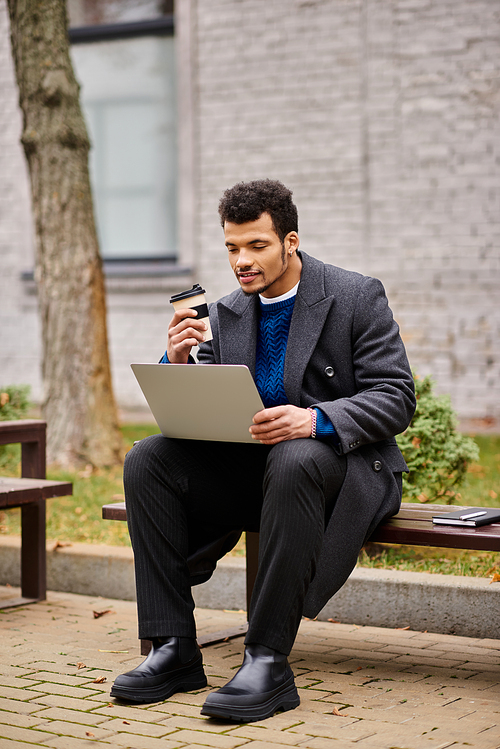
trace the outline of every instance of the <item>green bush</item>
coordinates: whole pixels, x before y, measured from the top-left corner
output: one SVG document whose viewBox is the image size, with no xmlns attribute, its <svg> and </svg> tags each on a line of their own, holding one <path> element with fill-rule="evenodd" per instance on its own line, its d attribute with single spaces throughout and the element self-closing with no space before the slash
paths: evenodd
<svg viewBox="0 0 500 749">
<path fill-rule="evenodd" d="M 30 386 L 26 385 L 0 387 L 0 421 L 21 419 L 26 416 L 31 404 L 29 400 Z"/>
<path fill-rule="evenodd" d="M 30 389 L 30 385 L 15 385 L 13 386 L 0 387 L 0 421 L 16 420 L 25 418 L 31 405 L 29 399 Z M 20 455 L 20 449 L 19 445 L 0 445 L 0 468 L 4 469 L 11 469 L 19 461 Z"/>
<path fill-rule="evenodd" d="M 403 497 L 406 501 L 435 502 L 450 504 L 461 497 L 457 490 L 464 479 L 469 463 L 479 460 L 479 449 L 473 439 L 457 431 L 457 420 L 448 396 L 438 396 L 433 393 L 433 380 L 428 376 L 421 378 L 414 374 L 417 402 L 416 412 L 407 430 L 396 438 L 409 468 L 409 474 L 403 474 Z"/>
</svg>

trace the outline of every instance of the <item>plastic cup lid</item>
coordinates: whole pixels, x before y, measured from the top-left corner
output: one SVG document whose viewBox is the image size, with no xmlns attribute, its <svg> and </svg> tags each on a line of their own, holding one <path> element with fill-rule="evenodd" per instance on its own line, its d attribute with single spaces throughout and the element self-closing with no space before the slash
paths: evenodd
<svg viewBox="0 0 500 749">
<path fill-rule="evenodd" d="M 205 294 L 205 290 L 198 284 L 194 284 L 192 288 L 188 290 L 180 292 L 174 295 L 170 299 L 170 303 L 171 303 L 192 297 L 203 294 Z"/>
</svg>

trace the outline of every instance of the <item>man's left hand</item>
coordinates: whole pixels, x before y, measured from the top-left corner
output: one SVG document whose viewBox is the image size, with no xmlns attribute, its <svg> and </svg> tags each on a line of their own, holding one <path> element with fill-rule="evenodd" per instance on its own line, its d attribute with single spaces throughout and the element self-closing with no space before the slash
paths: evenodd
<svg viewBox="0 0 500 749">
<path fill-rule="evenodd" d="M 311 414 L 307 409 L 301 408 L 289 404 L 261 410 L 253 417 L 253 426 L 249 428 L 253 438 L 267 445 L 272 445 L 282 441 L 310 437 L 312 424 Z"/>
</svg>

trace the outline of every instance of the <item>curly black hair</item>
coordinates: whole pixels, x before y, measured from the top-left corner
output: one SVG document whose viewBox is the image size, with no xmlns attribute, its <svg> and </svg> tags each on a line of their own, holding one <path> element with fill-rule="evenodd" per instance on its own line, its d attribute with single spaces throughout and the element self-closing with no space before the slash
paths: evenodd
<svg viewBox="0 0 500 749">
<path fill-rule="evenodd" d="M 268 213 L 271 217 L 274 229 L 282 244 L 287 234 L 292 231 L 298 232 L 298 216 L 297 209 L 292 200 L 292 191 L 287 188 L 278 180 L 263 179 L 249 182 L 240 182 L 225 191 L 219 203 L 219 212 L 222 228 L 226 221 L 239 224 L 257 220 L 264 213 Z"/>
</svg>

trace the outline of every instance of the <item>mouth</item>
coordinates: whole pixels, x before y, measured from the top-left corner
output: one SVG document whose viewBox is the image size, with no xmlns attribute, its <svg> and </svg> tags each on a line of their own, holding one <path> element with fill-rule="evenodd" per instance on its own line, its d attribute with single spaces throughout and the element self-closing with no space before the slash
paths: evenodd
<svg viewBox="0 0 500 749">
<path fill-rule="evenodd" d="M 247 271 L 243 272 L 238 272 L 237 275 L 240 283 L 245 284 L 249 284 L 259 275 L 259 271 Z"/>
</svg>

